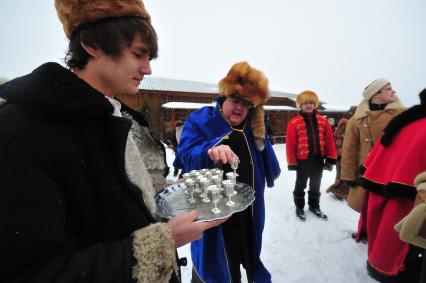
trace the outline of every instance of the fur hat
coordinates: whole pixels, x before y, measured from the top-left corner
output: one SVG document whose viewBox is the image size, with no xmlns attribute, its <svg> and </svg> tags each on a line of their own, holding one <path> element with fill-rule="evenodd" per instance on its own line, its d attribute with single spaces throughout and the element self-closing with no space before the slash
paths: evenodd
<svg viewBox="0 0 426 283">
<path fill-rule="evenodd" d="M 364 100 L 366 100 L 368 101 L 385 86 L 390 83 L 389 81 L 383 78 L 379 78 L 370 83 L 364 90 L 363 94 Z"/>
<path fill-rule="evenodd" d="M 268 80 L 261 71 L 251 67 L 247 62 L 240 62 L 233 65 L 229 71 L 226 77 L 219 82 L 219 95 L 226 97 L 233 95 L 239 96 L 252 103 L 255 107 L 251 114 L 251 125 L 255 143 L 257 148 L 262 151 L 265 145 L 266 130 L 264 122 L 264 110 L 262 105 L 270 98 L 270 95 L 268 85 Z"/>
<path fill-rule="evenodd" d="M 128 16 L 134 16 L 143 18 L 150 22 L 150 16 L 146 10 L 142 1 L 140 0 L 55 0 L 55 6 L 59 18 L 63 25 L 66 36 L 70 39 L 73 33 L 84 24 L 95 22 L 101 19 Z"/>
<path fill-rule="evenodd" d="M 233 65 L 226 76 L 219 83 L 219 95 L 224 96 L 237 95 L 252 103 L 255 107 L 266 102 L 270 97 L 268 86 L 268 79 L 263 74 L 263 73 L 256 69 L 251 67 L 247 62 L 240 62 Z"/>
<path fill-rule="evenodd" d="M 308 90 L 306 90 L 302 92 L 296 97 L 296 103 L 298 108 L 300 108 L 302 104 L 306 103 L 307 102 L 312 102 L 315 104 L 315 108 L 318 108 L 319 104 L 319 100 L 317 95 L 315 92 Z"/>
</svg>

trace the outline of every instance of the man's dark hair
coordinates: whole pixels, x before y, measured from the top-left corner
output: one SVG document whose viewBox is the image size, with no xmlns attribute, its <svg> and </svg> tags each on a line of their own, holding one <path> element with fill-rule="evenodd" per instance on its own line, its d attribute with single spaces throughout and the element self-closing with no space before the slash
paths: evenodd
<svg viewBox="0 0 426 283">
<path fill-rule="evenodd" d="M 151 24 L 146 20 L 139 17 L 122 17 L 118 18 L 108 18 L 93 23 L 85 24 L 73 33 L 69 43 L 69 48 L 64 60 L 70 69 L 84 69 L 91 56 L 82 48 L 81 43 L 94 48 L 102 50 L 106 54 L 114 58 L 118 58 L 121 54 L 124 48 L 129 47 L 132 43 L 136 35 L 140 35 L 142 40 L 147 44 L 150 50 L 149 59 L 151 60 L 156 58 L 158 54 L 158 44 L 157 35 Z"/>
</svg>

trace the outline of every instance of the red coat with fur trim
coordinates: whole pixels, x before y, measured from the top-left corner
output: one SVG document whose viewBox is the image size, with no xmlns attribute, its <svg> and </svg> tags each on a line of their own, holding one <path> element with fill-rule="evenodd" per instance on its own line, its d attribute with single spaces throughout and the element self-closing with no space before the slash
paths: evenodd
<svg viewBox="0 0 426 283">
<path fill-rule="evenodd" d="M 362 177 L 360 181 L 362 186 L 370 191 L 366 221 L 360 225 L 367 225 L 368 237 L 368 262 L 377 273 L 387 276 L 394 276 L 405 269 L 405 258 L 409 251 L 409 244 L 400 240 L 399 235 L 394 229 L 395 225 L 412 210 L 417 192 L 414 183 L 415 176 L 426 170 L 426 118 L 421 118 L 405 126 L 395 134 L 391 143 L 387 146 L 382 145 L 383 139 L 373 147 L 361 169 Z M 392 121 L 402 121 L 409 118 L 410 111 L 408 110 Z"/>
<path fill-rule="evenodd" d="M 315 138 L 314 129 L 307 129 L 302 113 L 291 119 L 288 124 L 286 132 L 286 148 L 288 167 L 296 166 L 299 160 L 305 160 L 309 157 L 309 152 L 308 131 L 311 131 L 314 138 Z M 327 119 L 321 115 L 317 114 L 316 115 L 319 142 L 317 139 L 316 143 L 319 143 L 320 155 L 326 158 L 328 162 L 332 164 L 335 163 L 336 157 L 336 151 L 334 141 L 334 136 L 330 125 Z"/>
</svg>

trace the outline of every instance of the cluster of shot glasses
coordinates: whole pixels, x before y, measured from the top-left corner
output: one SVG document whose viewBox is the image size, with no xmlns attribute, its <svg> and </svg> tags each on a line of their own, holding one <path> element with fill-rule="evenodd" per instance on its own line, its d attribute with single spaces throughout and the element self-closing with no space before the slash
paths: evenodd
<svg viewBox="0 0 426 283">
<path fill-rule="evenodd" d="M 210 210 L 215 214 L 222 212 L 217 206 L 217 204 L 224 194 L 227 198 L 225 205 L 231 207 L 235 206 L 235 202 L 231 198 L 238 193 L 234 189 L 236 182 L 237 175 L 236 171 L 238 167 L 238 159 L 232 159 L 231 167 L 234 171 L 225 174 L 226 178 L 227 179 L 223 180 L 224 171 L 216 168 L 212 169 L 193 170 L 188 173 L 183 174 L 184 182 L 186 186 L 185 194 L 187 194 L 189 203 L 193 204 L 197 202 L 212 203 L 214 207 Z"/>
</svg>

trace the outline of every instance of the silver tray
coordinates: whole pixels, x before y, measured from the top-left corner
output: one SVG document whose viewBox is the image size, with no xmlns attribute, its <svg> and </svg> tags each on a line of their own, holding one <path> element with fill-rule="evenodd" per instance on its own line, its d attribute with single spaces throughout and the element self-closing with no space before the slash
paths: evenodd
<svg viewBox="0 0 426 283">
<path fill-rule="evenodd" d="M 185 194 L 186 187 L 184 183 L 176 184 L 167 187 L 162 191 L 156 195 L 155 199 L 156 205 L 156 214 L 163 218 L 170 219 L 182 213 L 191 211 L 192 210 L 197 210 L 200 214 L 197 221 L 210 221 L 225 218 L 237 212 L 245 210 L 248 206 L 252 204 L 255 198 L 254 195 L 254 189 L 250 186 L 244 183 L 237 182 L 234 189 L 238 193 L 231 198 L 235 202 L 235 206 L 229 207 L 225 203 L 228 199 L 224 196 L 220 199 L 216 206 L 222 211 L 216 214 L 212 213 L 213 203 L 203 203 L 198 196 L 193 196 L 198 200 L 194 203 L 189 203 L 187 194 Z"/>
</svg>

